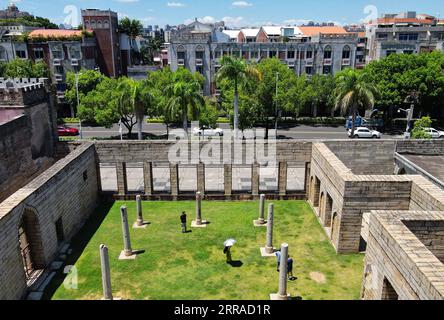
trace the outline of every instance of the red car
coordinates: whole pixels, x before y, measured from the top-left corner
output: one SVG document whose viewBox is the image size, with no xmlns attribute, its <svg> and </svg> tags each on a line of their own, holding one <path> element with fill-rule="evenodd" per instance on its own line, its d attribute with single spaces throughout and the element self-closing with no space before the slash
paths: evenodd
<svg viewBox="0 0 444 320">
<path fill-rule="evenodd" d="M 78 136 L 79 134 L 79 130 L 75 128 L 71 128 L 64 126 L 59 126 L 58 129 L 58 135 L 61 136 Z"/>
</svg>

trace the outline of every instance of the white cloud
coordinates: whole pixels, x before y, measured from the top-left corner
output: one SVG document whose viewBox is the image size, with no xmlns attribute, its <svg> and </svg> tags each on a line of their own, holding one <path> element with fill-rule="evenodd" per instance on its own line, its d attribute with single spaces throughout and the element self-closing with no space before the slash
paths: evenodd
<svg viewBox="0 0 444 320">
<path fill-rule="evenodd" d="M 167 5 L 169 7 L 179 8 L 187 6 L 183 3 L 177 2 L 168 2 Z"/>
<path fill-rule="evenodd" d="M 232 6 L 237 7 L 243 8 L 248 7 L 254 6 L 253 5 L 253 4 L 246 1 L 236 1 L 232 3 Z"/>
</svg>

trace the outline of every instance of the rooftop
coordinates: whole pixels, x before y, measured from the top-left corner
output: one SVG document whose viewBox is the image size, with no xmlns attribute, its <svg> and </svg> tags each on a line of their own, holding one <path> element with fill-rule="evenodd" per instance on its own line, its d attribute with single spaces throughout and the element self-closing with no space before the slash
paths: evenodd
<svg viewBox="0 0 444 320">
<path fill-rule="evenodd" d="M 46 38 L 61 37 L 80 37 L 84 34 L 82 30 L 78 30 L 56 29 L 36 29 L 38 30 L 33 30 L 29 35 L 30 38 L 34 38 L 42 37 Z M 89 32 L 93 32 L 91 31 L 89 30 Z"/>
</svg>

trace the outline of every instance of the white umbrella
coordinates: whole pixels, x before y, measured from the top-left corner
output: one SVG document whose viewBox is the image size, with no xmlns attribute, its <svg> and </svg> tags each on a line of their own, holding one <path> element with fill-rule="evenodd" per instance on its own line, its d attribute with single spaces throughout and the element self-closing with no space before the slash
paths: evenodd
<svg viewBox="0 0 444 320">
<path fill-rule="evenodd" d="M 237 241 L 234 239 L 229 239 L 224 242 L 225 247 L 230 247 L 234 246 L 234 245 Z"/>
</svg>

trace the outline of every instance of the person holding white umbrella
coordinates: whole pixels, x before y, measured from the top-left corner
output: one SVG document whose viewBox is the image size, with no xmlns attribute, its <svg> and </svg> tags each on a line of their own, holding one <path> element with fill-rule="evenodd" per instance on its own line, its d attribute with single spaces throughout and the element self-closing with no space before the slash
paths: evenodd
<svg viewBox="0 0 444 320">
<path fill-rule="evenodd" d="M 234 239 L 229 239 L 224 242 L 224 254 L 226 254 L 227 259 L 227 263 L 231 263 L 232 262 L 231 249 L 237 241 Z"/>
</svg>

